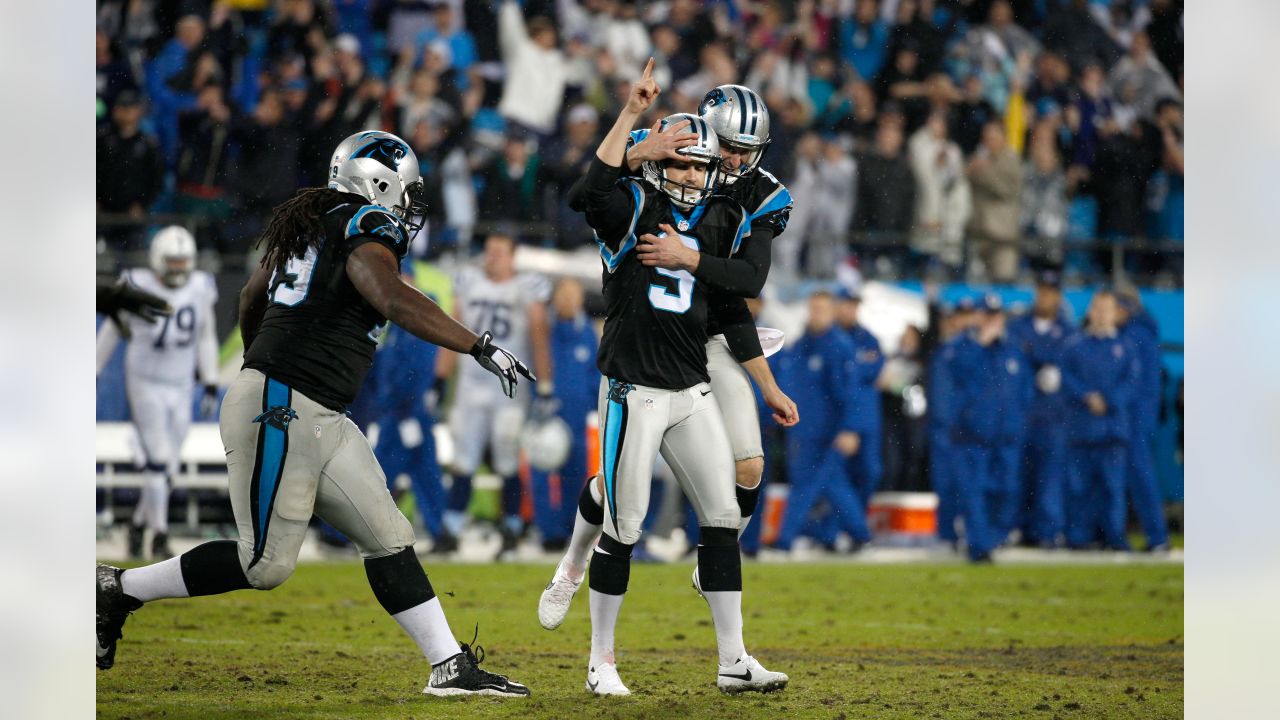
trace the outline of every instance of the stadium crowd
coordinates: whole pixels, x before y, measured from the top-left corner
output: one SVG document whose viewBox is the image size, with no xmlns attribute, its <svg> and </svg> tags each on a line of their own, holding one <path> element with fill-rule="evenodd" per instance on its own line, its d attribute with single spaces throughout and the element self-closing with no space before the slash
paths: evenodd
<svg viewBox="0 0 1280 720">
<path fill-rule="evenodd" d="M 587 229 L 564 201 L 568 185 L 581 173 L 602 131 L 598 118 L 612 116 L 646 57 L 657 58 L 656 78 L 667 91 L 650 118 L 693 109 L 711 86 L 740 81 L 763 94 L 774 117 L 766 165 L 800 197 L 790 231 L 779 240 L 775 264 L 780 273 L 819 275 L 852 246 L 866 267 L 994 280 L 1025 278 L 1031 264 L 1065 264 L 1068 274 L 1110 269 L 1111 253 L 1063 250 L 1067 240 L 1182 240 L 1182 3 L 1172 0 L 807 0 L 792 2 L 563 0 L 489 1 L 433 0 L 98 0 L 98 201 L 108 246 L 141 248 L 148 211 L 171 211 L 202 220 L 200 246 L 241 254 L 258 234 L 270 209 L 302 187 L 322 184 L 325 156 L 342 137 L 366 127 L 388 128 L 413 144 L 429 183 L 433 248 L 468 247 L 477 228 L 490 221 L 519 221 L 524 241 L 577 248 Z M 1180 256 L 1133 255 L 1128 271 L 1180 277 Z"/>
</svg>

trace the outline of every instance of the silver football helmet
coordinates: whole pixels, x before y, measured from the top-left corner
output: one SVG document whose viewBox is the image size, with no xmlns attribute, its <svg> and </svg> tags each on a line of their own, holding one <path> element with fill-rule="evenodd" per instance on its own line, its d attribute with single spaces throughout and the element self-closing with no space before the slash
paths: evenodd
<svg viewBox="0 0 1280 720">
<path fill-rule="evenodd" d="M 347 137 L 335 150 L 331 160 L 328 187 L 359 195 L 391 211 L 407 224 L 411 235 L 420 227 L 425 213 L 424 187 L 416 155 L 407 143 L 395 135 L 381 131 L 363 131 Z"/>
<path fill-rule="evenodd" d="M 520 436 L 520 446 L 524 451 L 531 466 L 540 471 L 551 472 L 559 470 L 567 460 L 571 449 L 572 434 L 566 422 L 558 417 L 553 416 L 539 422 L 530 422 L 525 425 Z"/>
<path fill-rule="evenodd" d="M 196 243 L 194 237 L 185 227 L 175 225 L 162 228 L 152 239 L 149 249 L 149 265 L 158 278 L 167 286 L 176 288 L 184 286 L 194 269 L 196 256 Z"/>
<path fill-rule="evenodd" d="M 681 148 L 675 152 L 687 157 L 689 161 L 706 165 L 706 174 L 700 186 L 677 182 L 667 177 L 667 167 L 671 160 L 642 162 L 643 176 L 648 182 L 668 196 L 675 204 L 687 210 L 708 201 L 720 181 L 720 158 L 719 139 L 704 119 L 688 113 L 676 113 L 663 118 L 660 122 L 659 132 L 672 125 L 686 121 L 690 123 L 684 132 L 698 134 L 699 138 L 695 144 Z"/>
<path fill-rule="evenodd" d="M 709 91 L 699 105 L 698 112 L 707 122 L 719 138 L 722 148 L 745 154 L 743 161 L 736 169 L 722 167 L 725 183 L 731 184 L 748 175 L 756 169 L 770 141 L 770 116 L 763 100 L 757 93 L 746 87 L 738 85 L 721 85 Z"/>
</svg>

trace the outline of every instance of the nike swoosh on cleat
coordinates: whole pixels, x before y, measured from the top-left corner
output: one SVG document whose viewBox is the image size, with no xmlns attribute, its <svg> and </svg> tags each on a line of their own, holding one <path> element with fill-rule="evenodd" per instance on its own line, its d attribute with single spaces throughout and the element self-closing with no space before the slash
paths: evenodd
<svg viewBox="0 0 1280 720">
<path fill-rule="evenodd" d="M 701 393 L 702 396 L 706 396 L 710 394 L 711 392 L 709 389 L 708 391 L 702 392 Z"/>
<path fill-rule="evenodd" d="M 743 674 L 739 675 L 723 673 L 718 674 L 722 677 L 725 677 L 734 679 L 738 679 L 746 682 L 750 682 L 752 678 L 752 674 L 750 670 L 748 670 Z"/>
<path fill-rule="evenodd" d="M 594 693 L 599 683 L 599 682 L 592 683 L 588 678 L 587 684 L 590 690 Z"/>
</svg>

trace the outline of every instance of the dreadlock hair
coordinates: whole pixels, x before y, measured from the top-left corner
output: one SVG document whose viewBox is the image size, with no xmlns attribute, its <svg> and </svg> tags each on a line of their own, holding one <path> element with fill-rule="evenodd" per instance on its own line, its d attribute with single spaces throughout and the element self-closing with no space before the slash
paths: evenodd
<svg viewBox="0 0 1280 720">
<path fill-rule="evenodd" d="M 280 272 L 291 257 L 304 257 L 307 250 L 318 245 L 323 236 L 322 213 L 338 204 L 348 192 L 322 187 L 300 189 L 295 196 L 274 208 L 271 220 L 255 246 L 266 249 L 260 265 L 264 267 L 270 265 Z"/>
</svg>

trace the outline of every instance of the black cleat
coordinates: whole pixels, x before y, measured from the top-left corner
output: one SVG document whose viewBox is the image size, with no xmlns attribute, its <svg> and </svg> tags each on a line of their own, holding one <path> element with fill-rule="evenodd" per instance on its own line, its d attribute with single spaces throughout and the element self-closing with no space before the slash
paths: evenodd
<svg viewBox="0 0 1280 720">
<path fill-rule="evenodd" d="M 128 526 L 127 545 L 127 554 L 128 558 L 133 560 L 142 559 L 143 554 L 144 536 L 144 527 L 131 524 Z"/>
<path fill-rule="evenodd" d="M 122 637 L 122 627 L 129 614 L 141 607 L 143 603 L 123 593 L 120 577 L 123 570 L 99 563 L 96 569 L 96 638 L 97 668 L 105 670 L 113 667 L 117 641 Z"/>
<path fill-rule="evenodd" d="M 430 553 L 435 554 L 444 554 L 456 552 L 460 546 L 457 537 L 447 532 L 443 532 L 439 537 L 434 537 Z"/>
<path fill-rule="evenodd" d="M 172 558 L 174 555 L 169 546 L 167 533 L 157 533 L 153 535 L 151 546 L 151 554 L 153 562 Z"/>
<path fill-rule="evenodd" d="M 479 653 L 479 658 L 472 649 L 475 642 L 474 636 L 472 645 L 460 644 L 460 653 L 434 666 L 427 686 L 421 691 L 425 694 L 444 697 L 470 695 L 487 695 L 505 697 L 530 697 L 530 690 L 525 686 L 510 680 L 505 676 L 490 673 L 477 667 L 484 657 L 484 649 L 479 646 L 474 646 Z"/>
<path fill-rule="evenodd" d="M 519 543 L 519 535 L 503 525 L 500 530 L 501 540 L 501 547 L 494 561 L 499 562 L 509 561 L 515 558 Z"/>
</svg>

